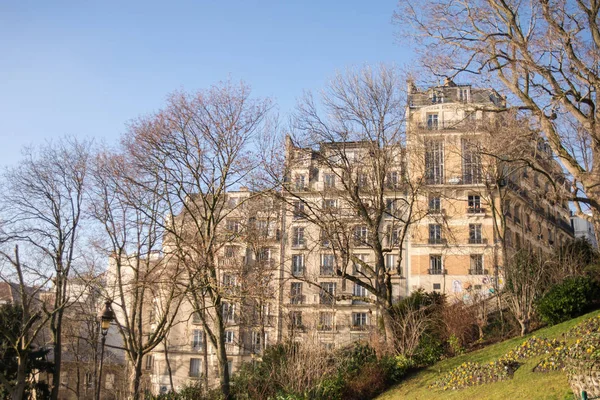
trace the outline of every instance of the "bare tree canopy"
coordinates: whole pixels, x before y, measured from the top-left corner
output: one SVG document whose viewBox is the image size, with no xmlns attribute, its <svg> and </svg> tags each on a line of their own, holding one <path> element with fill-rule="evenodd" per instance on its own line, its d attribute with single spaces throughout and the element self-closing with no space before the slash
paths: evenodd
<svg viewBox="0 0 600 400">
<path fill-rule="evenodd" d="M 87 188 L 89 161 L 91 150 L 91 143 L 67 138 L 43 146 L 27 149 L 24 155 L 24 160 L 16 167 L 6 170 L 3 176 L 4 190 L 0 199 L 2 203 L 2 230 L 8 239 L 21 244 L 23 259 L 26 254 L 29 261 L 22 263 L 30 267 L 25 273 L 29 276 L 37 276 L 52 282 L 51 295 L 43 308 L 49 319 L 49 326 L 52 333 L 52 342 L 54 361 L 56 365 L 52 383 L 52 398 L 57 399 L 60 382 L 60 368 L 62 348 L 62 321 L 65 310 L 72 302 L 68 292 L 68 280 L 81 253 L 80 240 L 84 215 L 85 193 Z"/>
<path fill-rule="evenodd" d="M 420 47 L 422 63 L 428 71 L 440 76 L 454 77 L 458 75 L 491 79 L 510 91 L 512 106 L 528 112 L 535 118 L 554 152 L 573 179 L 573 199 L 579 207 L 592 209 L 597 235 L 600 230 L 600 134 L 596 87 L 600 81 L 598 66 L 600 51 L 599 2 L 595 0 L 586 1 L 564 0 L 537 0 L 526 2 L 487 0 L 436 0 L 424 1 L 400 0 L 395 17 L 402 36 L 414 38 Z"/>
</svg>

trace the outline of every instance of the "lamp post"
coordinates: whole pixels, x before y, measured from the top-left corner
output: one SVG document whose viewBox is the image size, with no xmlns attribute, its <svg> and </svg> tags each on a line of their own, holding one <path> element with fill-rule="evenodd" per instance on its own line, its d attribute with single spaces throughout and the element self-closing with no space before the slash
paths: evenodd
<svg viewBox="0 0 600 400">
<path fill-rule="evenodd" d="M 112 309 L 110 299 L 105 302 L 104 308 L 99 312 L 98 317 L 100 323 L 101 335 L 101 351 L 99 368 L 98 381 L 96 393 L 96 399 L 99 400 L 100 398 L 103 362 L 104 350 L 106 340 L 106 336 L 111 323 L 115 317 L 114 311 Z"/>
</svg>

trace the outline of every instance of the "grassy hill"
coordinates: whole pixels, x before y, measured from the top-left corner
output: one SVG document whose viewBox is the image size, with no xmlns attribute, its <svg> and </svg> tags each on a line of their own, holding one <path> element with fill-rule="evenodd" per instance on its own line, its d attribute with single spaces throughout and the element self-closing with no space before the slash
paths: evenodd
<svg viewBox="0 0 600 400">
<path fill-rule="evenodd" d="M 484 363 L 494 361 L 525 341 L 530 336 L 561 339 L 562 334 L 583 320 L 598 315 L 600 311 L 591 313 L 555 326 L 541 329 L 525 337 L 519 337 L 495 344 L 476 351 L 442 361 L 409 377 L 401 383 L 377 398 L 379 400 L 406 399 L 499 399 L 573 399 L 565 372 L 555 372 L 541 373 L 531 371 L 544 356 L 534 357 L 526 361 L 515 373 L 513 379 L 502 381 L 456 390 L 444 390 L 436 388 L 429 388 L 429 385 L 464 362 L 475 362 Z"/>
</svg>

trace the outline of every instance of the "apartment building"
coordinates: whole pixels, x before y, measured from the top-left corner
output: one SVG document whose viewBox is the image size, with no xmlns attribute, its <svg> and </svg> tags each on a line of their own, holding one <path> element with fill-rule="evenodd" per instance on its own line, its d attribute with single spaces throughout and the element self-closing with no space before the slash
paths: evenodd
<svg viewBox="0 0 600 400">
<path fill-rule="evenodd" d="M 448 81 L 443 85 L 420 90 L 409 84 L 406 136 L 386 140 L 362 140 L 299 145 L 288 138 L 285 150 L 285 185 L 276 193 L 254 193 L 244 189 L 228 193 L 223 207 L 229 210 L 223 225 L 217 260 L 217 286 L 222 294 L 229 368 L 234 373 L 242 363 L 258 359 L 266 346 L 286 340 L 313 340 L 330 349 L 368 337 L 374 331 L 381 316 L 381 302 L 393 303 L 420 288 L 441 292 L 461 301 L 489 295 L 503 286 L 502 271 L 508 253 L 525 247 L 546 254 L 573 236 L 567 203 L 562 195 L 567 189 L 559 167 L 545 142 L 532 130 L 527 133 L 532 139 L 517 146 L 526 162 L 491 155 L 490 137 L 500 144 L 493 151 L 513 151 L 503 143 L 506 128 L 498 119 L 498 111 L 505 109 L 505 100 L 493 89 L 481 89 Z M 181 317 L 164 342 L 148 355 L 145 366 L 150 376 L 152 392 L 162 393 L 199 381 L 214 387 L 218 381 L 216 351 L 207 338 L 203 322 L 214 318 L 209 314 L 201 316 L 191 301 L 184 301 L 178 312 Z M 542 171 L 556 177 L 557 187 L 545 181 Z"/>
<path fill-rule="evenodd" d="M 210 277 L 205 287 L 192 288 L 191 290 L 202 291 L 208 288 L 222 297 L 222 311 L 229 373 L 235 373 L 242 362 L 249 362 L 260 356 L 265 346 L 278 342 L 279 287 L 281 230 L 280 225 L 280 207 L 273 197 L 243 189 L 227 193 L 221 212 L 224 220 L 219 229 L 217 248 L 215 281 Z M 153 393 L 163 393 L 180 389 L 185 385 L 201 384 L 213 387 L 219 382 L 217 350 L 208 338 L 205 324 L 215 333 L 215 312 L 208 294 L 194 298 L 187 295 L 179 308 L 176 322 L 162 345 L 157 346 L 146 358 L 144 365 L 145 372 L 150 376 L 150 388 Z M 173 245 L 165 239 L 165 255 L 177 253 L 168 247 Z M 185 272 L 180 278 L 184 285 L 188 276 Z M 200 309 L 197 302 L 204 303 L 205 307 Z"/>
<path fill-rule="evenodd" d="M 412 181 L 422 180 L 427 188 L 421 201 L 429 210 L 429 215 L 414 227 L 409 244 L 409 260 L 408 273 L 411 290 L 421 287 L 468 299 L 476 294 L 483 295 L 494 292 L 502 283 L 502 269 L 508 252 L 526 247 L 539 252 L 548 252 L 574 235 L 569 223 L 568 204 L 562 195 L 568 190 L 559 166 L 546 143 L 530 129 L 522 128 L 528 140 L 523 140 L 508 127 L 501 126 L 497 112 L 505 107 L 504 99 L 492 89 L 480 89 L 447 80 L 444 85 L 420 90 L 409 84 L 408 129 L 409 173 Z M 551 187 L 541 173 L 534 171 L 529 165 L 535 165 L 537 170 L 555 176 L 559 187 Z"/>
</svg>

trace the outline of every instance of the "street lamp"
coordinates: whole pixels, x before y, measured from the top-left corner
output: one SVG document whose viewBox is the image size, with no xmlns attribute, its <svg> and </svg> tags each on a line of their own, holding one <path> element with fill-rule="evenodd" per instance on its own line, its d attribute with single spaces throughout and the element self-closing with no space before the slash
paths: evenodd
<svg viewBox="0 0 600 400">
<path fill-rule="evenodd" d="M 104 349 L 106 340 L 106 336 L 111 323 L 115 317 L 114 311 L 112 309 L 110 300 L 107 300 L 103 309 L 99 312 L 98 317 L 100 323 L 101 337 L 101 350 L 99 370 L 97 390 L 96 391 L 96 399 L 99 400 L 100 398 L 100 394 L 102 374 L 103 363 Z"/>
</svg>

